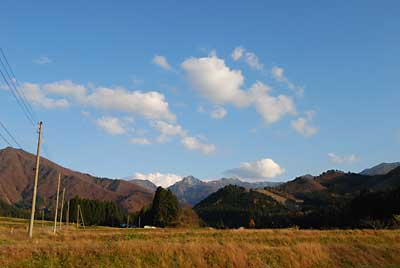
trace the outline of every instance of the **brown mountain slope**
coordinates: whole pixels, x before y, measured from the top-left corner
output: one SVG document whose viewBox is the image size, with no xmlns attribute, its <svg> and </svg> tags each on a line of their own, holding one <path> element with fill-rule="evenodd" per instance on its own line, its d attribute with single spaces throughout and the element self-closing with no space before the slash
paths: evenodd
<svg viewBox="0 0 400 268">
<path fill-rule="evenodd" d="M 291 181 L 285 183 L 276 187 L 278 189 L 283 192 L 296 195 L 297 194 L 301 193 L 305 193 L 325 190 L 325 187 L 311 177 L 303 176 L 305 177 L 299 177 Z"/>
<path fill-rule="evenodd" d="M 38 192 L 38 202 L 39 206 L 51 206 L 53 202 L 49 202 L 55 198 L 56 193 L 58 172 L 62 174 L 62 178 L 61 189 L 65 187 L 67 200 L 77 195 L 83 198 L 114 201 L 121 206 L 132 212 L 140 210 L 144 206 L 149 204 L 153 197 L 153 193 L 146 189 L 138 185 L 122 180 L 114 180 L 103 178 L 97 178 L 90 175 L 74 171 L 60 166 L 42 157 L 39 173 Z M 0 198 L 10 204 L 28 204 L 31 202 L 34 174 L 35 156 L 24 151 L 8 147 L 0 151 Z"/>
</svg>

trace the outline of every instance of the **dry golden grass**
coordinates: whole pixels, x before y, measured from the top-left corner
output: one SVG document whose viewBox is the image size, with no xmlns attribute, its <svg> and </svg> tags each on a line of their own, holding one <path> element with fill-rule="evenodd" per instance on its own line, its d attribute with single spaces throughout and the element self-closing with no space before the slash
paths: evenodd
<svg viewBox="0 0 400 268">
<path fill-rule="evenodd" d="M 400 267 L 400 230 L 338 230 L 326 231 L 285 229 L 275 230 L 225 230 L 199 229 L 118 229 L 110 228 L 64 229 L 56 235 L 52 234 L 50 222 L 41 227 L 40 220 L 36 225 L 33 239 L 28 241 L 26 232 L 27 222 L 23 220 L 0 218 L 0 267 L 8 268 L 37 267 L 138 267 L 160 268 L 167 267 L 187 268 L 196 267 L 225 267 L 306 268 L 329 267 L 395 268 Z"/>
</svg>

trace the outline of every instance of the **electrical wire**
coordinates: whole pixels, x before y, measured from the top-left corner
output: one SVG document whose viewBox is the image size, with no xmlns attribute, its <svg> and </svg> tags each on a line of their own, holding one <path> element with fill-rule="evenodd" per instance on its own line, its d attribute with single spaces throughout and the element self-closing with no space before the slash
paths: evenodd
<svg viewBox="0 0 400 268">
<path fill-rule="evenodd" d="M 4 130 L 15 143 L 19 148 L 23 148 L 20 144 L 16 139 L 10 132 L 2 122 L 0 120 L 0 124 L 1 128 L 5 129 Z"/>
</svg>

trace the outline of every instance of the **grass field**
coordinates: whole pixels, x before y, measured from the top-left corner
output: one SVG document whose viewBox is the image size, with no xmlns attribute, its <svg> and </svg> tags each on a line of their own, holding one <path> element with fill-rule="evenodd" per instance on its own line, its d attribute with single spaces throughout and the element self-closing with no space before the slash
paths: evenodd
<svg viewBox="0 0 400 268">
<path fill-rule="evenodd" d="M 304 268 L 329 267 L 400 268 L 400 230 L 334 230 L 326 231 L 285 229 L 273 230 L 223 230 L 201 229 L 136 229 L 90 228 L 77 230 L 73 227 L 63 229 L 57 235 L 53 235 L 50 222 L 45 222 L 42 227 L 40 220 L 36 224 L 32 241 L 27 239 L 27 220 L 0 218 L 0 267 L 5 268 L 42 267 L 102 267 L 106 268 L 119 267 L 149 267 L 153 268 L 162 267 L 190 268 L 195 267 L 277 267 Z"/>
</svg>

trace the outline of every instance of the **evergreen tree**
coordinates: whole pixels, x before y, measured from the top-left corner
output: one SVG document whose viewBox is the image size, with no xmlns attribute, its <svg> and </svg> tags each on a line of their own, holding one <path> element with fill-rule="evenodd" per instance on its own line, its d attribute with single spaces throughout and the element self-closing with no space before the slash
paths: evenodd
<svg viewBox="0 0 400 268">
<path fill-rule="evenodd" d="M 169 226 L 173 225 L 173 224 L 177 217 L 179 212 L 179 204 L 177 199 L 169 189 L 167 190 L 159 186 L 156 191 L 151 210 L 152 220 L 154 226 L 163 227 Z"/>
</svg>

